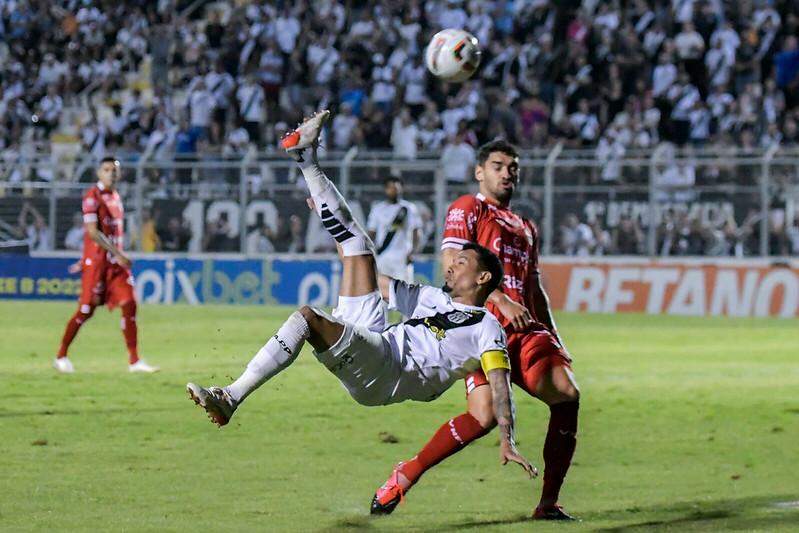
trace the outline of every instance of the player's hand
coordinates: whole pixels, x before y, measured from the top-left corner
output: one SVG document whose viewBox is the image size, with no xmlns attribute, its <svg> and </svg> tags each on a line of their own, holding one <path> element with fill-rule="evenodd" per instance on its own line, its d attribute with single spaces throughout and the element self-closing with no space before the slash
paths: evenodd
<svg viewBox="0 0 799 533">
<path fill-rule="evenodd" d="M 67 269 L 68 273 L 72 274 L 76 274 L 82 272 L 82 268 L 83 264 L 81 259 L 69 265 Z"/>
<path fill-rule="evenodd" d="M 516 449 L 514 445 L 504 439 L 500 445 L 500 459 L 503 466 L 510 462 L 514 462 L 520 465 L 527 473 L 530 479 L 538 477 L 538 472 L 537 468 L 531 465 Z"/>
<path fill-rule="evenodd" d="M 512 300 L 505 295 L 498 300 L 498 307 L 503 316 L 508 319 L 516 330 L 522 330 L 531 324 L 533 320 L 530 312 L 527 307 Z"/>
<path fill-rule="evenodd" d="M 117 263 L 126 268 L 130 268 L 132 264 L 132 262 L 127 256 L 120 252 L 116 254 Z"/>
</svg>

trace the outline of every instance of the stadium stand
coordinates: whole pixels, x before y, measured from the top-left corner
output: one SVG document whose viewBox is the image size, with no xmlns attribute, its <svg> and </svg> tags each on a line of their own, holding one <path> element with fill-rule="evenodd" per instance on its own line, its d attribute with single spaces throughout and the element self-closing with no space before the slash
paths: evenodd
<svg viewBox="0 0 799 533">
<path fill-rule="evenodd" d="M 354 148 L 396 161 L 439 159 L 454 194 L 464 179 L 475 145 L 503 135 L 531 154 L 545 154 L 557 145 L 599 163 L 559 174 L 556 182 L 581 186 L 646 183 L 649 173 L 623 159 L 673 144 L 679 154 L 717 153 L 729 158 L 759 156 L 773 145 L 789 151 L 799 146 L 799 8 L 795 1 L 647 0 L 601 2 L 485 1 L 337 2 L 330 0 L 262 3 L 243 1 L 0 1 L 0 180 L 10 183 L 25 181 L 91 181 L 92 157 L 113 153 L 128 163 L 144 158 L 171 163 L 169 170 L 147 169 L 148 198 L 180 196 L 173 188 L 208 183 L 218 199 L 227 196 L 240 179 L 235 163 L 221 171 L 210 169 L 217 162 L 269 158 L 281 134 L 315 108 L 330 107 L 336 116 L 326 140 L 331 155 Z M 706 217 L 668 215 L 659 223 L 656 250 L 663 255 L 753 255 L 759 248 L 756 216 L 748 214 L 748 190 L 737 191 L 735 217 L 708 225 Z M 625 222 L 591 219 L 575 205 L 559 212 L 555 251 L 578 254 L 644 253 L 641 217 Z M 464 27 L 479 38 L 484 52 L 479 73 L 467 83 L 448 86 L 430 78 L 421 56 L 428 36 L 443 27 Z M 688 167 L 665 162 L 659 172 L 667 186 L 754 184 L 753 173 L 709 163 Z M 779 255 L 799 253 L 799 231 L 793 214 L 770 230 L 769 251 Z M 75 210 L 60 206 L 54 246 L 60 247 Z M 262 165 L 258 182 L 268 173 L 291 199 L 298 195 L 289 178 Z M 791 201 L 792 185 L 774 193 L 776 208 Z M 353 182 L 370 183 L 372 170 L 354 169 Z M 776 175 L 776 184 L 797 182 L 788 167 Z M 530 215 L 541 215 L 541 201 L 530 191 Z M 402 170 L 403 176 L 423 183 L 430 173 Z M 369 203 L 377 189 L 366 188 L 359 200 Z M 422 188 L 415 199 L 429 203 L 430 191 Z M 14 213 L 0 214 L 5 225 L 15 224 Z M 292 213 L 283 209 L 280 224 L 288 226 Z M 172 216 L 155 221 L 162 233 Z M 686 201 L 671 191 L 665 201 Z M 387 163 L 380 171 L 397 171 Z"/>
</svg>

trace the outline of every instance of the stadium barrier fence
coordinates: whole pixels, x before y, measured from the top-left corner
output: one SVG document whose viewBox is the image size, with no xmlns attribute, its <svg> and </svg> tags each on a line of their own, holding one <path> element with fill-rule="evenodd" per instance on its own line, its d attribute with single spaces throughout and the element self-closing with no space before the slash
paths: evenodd
<svg viewBox="0 0 799 533">
<path fill-rule="evenodd" d="M 625 218 L 634 220 L 641 233 L 641 241 L 625 253 L 653 258 L 676 253 L 744 257 L 787 256 L 792 252 L 785 228 L 799 228 L 799 153 L 775 148 L 751 152 L 685 151 L 662 145 L 656 150 L 601 154 L 596 151 L 562 150 L 559 145 L 550 151 L 526 153 L 521 160 L 521 182 L 514 199 L 514 208 L 539 222 L 543 255 L 566 252 L 561 234 L 570 213 L 610 235 Z M 188 238 L 183 251 L 253 253 L 247 241 L 258 225 L 266 225 L 277 234 L 289 225 L 293 214 L 303 235 L 290 251 L 284 237 L 274 244 L 276 251 L 332 252 L 332 242 L 304 206 L 304 187 L 293 162 L 252 154 L 236 159 L 201 154 L 184 160 L 159 160 L 146 155 L 122 158 L 123 182 L 120 188 L 125 204 L 129 249 L 142 250 L 141 228 L 150 224 L 162 230 L 173 217 L 185 225 Z M 452 172 L 435 159 L 397 160 L 384 153 L 359 153 L 353 150 L 346 154 L 330 154 L 321 164 L 352 204 L 356 216 L 365 218 L 370 203 L 382 197 L 382 179 L 392 174 L 404 177 L 406 197 L 418 204 L 425 226 L 425 252 L 434 254 L 443 231 L 446 208 L 457 196 L 477 190 L 470 175 L 465 182 L 447 181 L 446 175 Z M 0 237 L 8 233 L 23 202 L 29 202 L 41 215 L 50 229 L 43 250 L 63 249 L 66 234 L 80 206 L 81 194 L 93 179 L 93 162 L 84 161 L 62 166 L 57 160 L 40 157 L 25 162 L 24 181 L 0 181 Z M 698 223 L 708 242 L 701 250 L 676 250 L 666 245 L 676 236 L 664 237 L 679 221 L 689 219 Z"/>
</svg>

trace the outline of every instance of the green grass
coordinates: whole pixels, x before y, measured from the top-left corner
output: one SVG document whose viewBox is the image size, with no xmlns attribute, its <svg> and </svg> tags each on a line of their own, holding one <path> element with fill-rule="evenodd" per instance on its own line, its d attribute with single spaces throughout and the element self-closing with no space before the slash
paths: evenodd
<svg viewBox="0 0 799 533">
<path fill-rule="evenodd" d="M 291 310 L 260 307 L 141 307 L 139 322 L 143 355 L 164 369 L 155 376 L 128 375 L 117 315 L 100 310 L 80 334 L 71 352 L 78 374 L 59 376 L 49 366 L 65 322 L 75 305 L 64 303 L 1 303 L 0 387 L 5 403 L 0 415 L 0 481 L 0 531 L 44 530 L 213 531 L 465 530 L 608 531 L 647 530 L 797 530 L 799 508 L 774 504 L 799 501 L 797 454 L 799 436 L 799 325 L 796 321 L 569 315 L 559 315 L 560 327 L 576 360 L 575 370 L 583 395 L 576 460 L 562 493 L 562 503 L 583 521 L 576 524 L 531 524 L 525 520 L 539 494 L 540 480 L 527 481 L 519 468 L 498 466 L 496 434 L 490 435 L 428 473 L 393 516 L 372 520 L 367 513 L 371 496 L 396 461 L 411 457 L 441 423 L 464 408 L 463 388 L 459 383 L 438 401 L 369 409 L 355 404 L 307 350 L 293 367 L 253 395 L 224 430 L 217 430 L 184 395 L 185 382 L 222 383 L 237 373 Z M 520 449 L 538 466 L 549 413 L 540 403 L 517 393 Z M 382 443 L 381 431 L 397 436 L 398 443 Z"/>
</svg>

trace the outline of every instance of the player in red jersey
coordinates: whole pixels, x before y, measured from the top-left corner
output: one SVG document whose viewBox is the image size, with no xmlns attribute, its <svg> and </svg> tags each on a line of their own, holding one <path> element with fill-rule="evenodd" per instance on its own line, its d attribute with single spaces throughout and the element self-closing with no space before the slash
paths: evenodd
<svg viewBox="0 0 799 533">
<path fill-rule="evenodd" d="M 547 404 L 551 412 L 543 453 L 545 468 L 541 498 L 532 518 L 556 520 L 573 519 L 557 504 L 560 489 L 570 464 L 576 443 L 579 391 L 571 370 L 571 359 L 562 342 L 551 314 L 547 295 L 542 286 L 538 266 L 539 237 L 535 224 L 511 211 L 509 205 L 518 182 L 518 154 L 514 146 L 499 139 L 480 148 L 474 174 L 479 186 L 479 194 L 461 196 L 449 207 L 442 246 L 442 267 L 446 269 L 460 248 L 467 242 L 476 242 L 495 252 L 504 263 L 505 277 L 502 289 L 492 293 L 486 306 L 500 321 L 507 331 L 512 380 L 518 387 Z M 483 373 L 479 371 L 466 377 L 468 411 L 447 421 L 414 458 L 398 465 L 389 479 L 377 492 L 372 510 L 373 515 L 391 513 L 404 495 L 425 471 L 489 432 L 496 424 L 492 412 L 490 389 Z"/>
<path fill-rule="evenodd" d="M 121 326 L 129 356 L 129 371 L 151 373 L 159 370 L 138 357 L 137 346 L 136 301 L 134 291 L 134 282 L 131 270 L 131 261 L 123 251 L 124 223 L 124 210 L 120 196 L 116 189 L 116 184 L 120 178 L 120 164 L 114 157 L 105 157 L 100 163 L 96 173 L 99 181 L 83 195 L 82 207 L 85 230 L 83 254 L 81 259 L 82 287 L 78 309 L 67 324 L 54 365 L 57 370 L 64 373 L 74 373 L 74 368 L 67 355 L 68 349 L 80 328 L 92 315 L 96 307 L 105 304 L 111 309 L 120 306 L 122 313 Z"/>
</svg>

